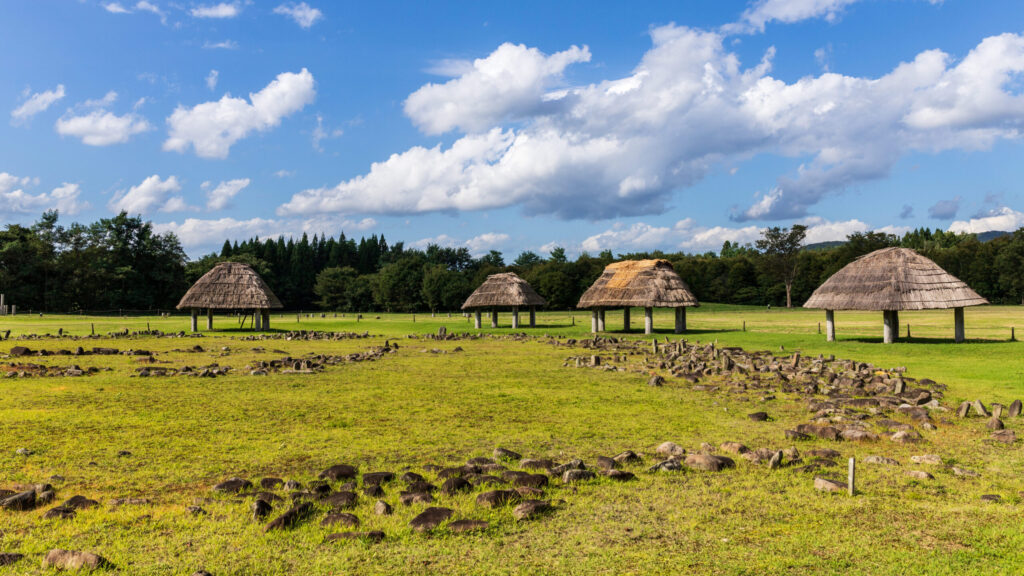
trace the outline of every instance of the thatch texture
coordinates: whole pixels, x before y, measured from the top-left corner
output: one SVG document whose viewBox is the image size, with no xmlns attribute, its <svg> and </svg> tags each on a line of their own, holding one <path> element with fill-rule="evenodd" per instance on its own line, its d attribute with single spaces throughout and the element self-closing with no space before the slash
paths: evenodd
<svg viewBox="0 0 1024 576">
<path fill-rule="evenodd" d="M 546 302 L 527 282 L 513 272 L 489 275 L 484 283 L 472 293 L 462 306 L 463 310 L 479 308 L 545 306 Z"/>
<path fill-rule="evenodd" d="M 660 260 L 649 260 L 623 261 L 608 265 L 602 274 L 584 294 L 576 307 L 580 308 L 668 307 L 694 307 L 699 306 L 697 299 L 686 284 L 674 270 L 669 261 Z"/>
<path fill-rule="evenodd" d="M 225 262 L 217 265 L 198 280 L 186 293 L 177 306 L 178 309 L 199 308 L 227 310 L 237 310 L 283 308 L 282 304 L 269 287 L 251 267 L 245 264 L 232 262 Z"/>
<path fill-rule="evenodd" d="M 987 300 L 980 296 L 963 282 L 945 271 L 934 262 L 911 249 L 901 248 L 885 248 L 865 255 L 850 263 L 832 276 L 814 292 L 803 307 L 831 310 L 899 311 L 904 310 L 946 309 L 988 304 Z"/>
</svg>

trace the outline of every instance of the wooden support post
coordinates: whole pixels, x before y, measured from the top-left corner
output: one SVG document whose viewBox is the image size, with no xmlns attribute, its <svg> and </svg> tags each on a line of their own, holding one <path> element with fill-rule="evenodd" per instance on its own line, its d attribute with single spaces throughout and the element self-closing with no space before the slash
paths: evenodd
<svg viewBox="0 0 1024 576">
<path fill-rule="evenodd" d="M 835 333 L 835 327 L 834 310 L 826 310 L 826 342 L 834 342 L 836 338 Z"/>
<path fill-rule="evenodd" d="M 515 305 L 512 309 L 512 329 L 519 329 L 519 309 Z"/>
<path fill-rule="evenodd" d="M 686 307 L 679 307 L 674 309 L 675 311 L 675 322 L 674 333 L 679 334 L 685 332 L 686 328 Z M 745 328 L 745 321 L 744 323 L 744 330 Z"/>
<path fill-rule="evenodd" d="M 955 342 L 960 343 L 965 340 L 964 313 L 964 307 L 959 307 L 954 309 L 955 331 Z"/>
<path fill-rule="evenodd" d="M 591 311 L 591 333 L 598 333 L 598 313 L 596 309 Z"/>
<path fill-rule="evenodd" d="M 480 309 L 476 309 L 474 312 L 474 327 L 478 330 L 482 328 L 482 314 Z"/>
<path fill-rule="evenodd" d="M 1011 327 L 1011 332 L 1010 341 L 1016 341 L 1015 334 L 1015 327 Z"/>
<path fill-rule="evenodd" d="M 644 312 L 645 316 L 644 321 L 644 333 L 649 335 L 653 333 L 653 307 L 645 307 Z"/>
<path fill-rule="evenodd" d="M 624 325 L 623 331 L 627 333 L 631 331 L 631 309 L 627 306 L 623 311 L 623 327 Z"/>
<path fill-rule="evenodd" d="M 262 331 L 262 315 L 261 310 L 257 309 L 253 311 L 254 322 L 254 327 L 253 325 L 255 331 Z"/>
<path fill-rule="evenodd" d="M 605 311 L 602 307 L 602 309 L 598 309 L 598 332 L 606 332 L 606 324 Z"/>
<path fill-rule="evenodd" d="M 492 309 L 491 314 L 491 328 L 497 328 L 498 326 L 498 312 L 496 309 Z"/>
<path fill-rule="evenodd" d="M 266 309 L 261 312 L 262 313 L 263 323 L 262 327 L 264 331 L 268 331 L 270 328 L 270 314 L 269 309 Z"/>
<path fill-rule="evenodd" d="M 898 313 L 895 311 L 883 311 L 883 342 L 888 344 L 895 342 L 898 338 Z"/>
<path fill-rule="evenodd" d="M 848 473 L 848 492 L 849 496 L 855 496 L 855 458 L 849 458 Z"/>
<path fill-rule="evenodd" d="M 536 306 L 530 306 L 529 311 L 529 326 L 532 328 L 536 327 Z"/>
<path fill-rule="evenodd" d="M 198 331 L 198 309 L 193 308 L 190 312 L 190 320 L 191 318 L 190 327 L 190 331 L 194 333 Z"/>
<path fill-rule="evenodd" d="M 213 330 L 213 314 L 212 309 L 207 308 L 207 330 Z"/>
</svg>

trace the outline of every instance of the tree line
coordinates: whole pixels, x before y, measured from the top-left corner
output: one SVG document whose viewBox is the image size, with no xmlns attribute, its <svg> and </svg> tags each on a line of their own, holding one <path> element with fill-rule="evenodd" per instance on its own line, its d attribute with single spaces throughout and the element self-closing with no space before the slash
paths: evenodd
<svg viewBox="0 0 1024 576">
<path fill-rule="evenodd" d="M 383 236 L 355 238 L 325 236 L 226 241 L 220 251 L 189 261 L 174 233 L 156 234 L 151 223 L 125 213 L 90 224 L 59 225 L 57 212 L 47 212 L 32 226 L 8 224 L 0 232 L 0 291 L 21 310 L 59 312 L 173 309 L 188 287 L 220 261 L 241 261 L 255 268 L 288 309 L 351 311 L 454 311 L 491 274 L 512 270 L 528 281 L 553 309 L 571 309 L 608 264 L 621 259 L 663 258 L 669 260 L 700 301 L 766 306 L 800 305 L 828 277 L 856 258 L 883 247 L 898 246 L 916 249 L 994 303 L 1024 303 L 1024 229 L 983 242 L 975 236 L 921 228 L 899 236 L 877 232 L 854 233 L 845 242 L 805 247 L 803 226 L 767 228 L 755 244 L 724 243 L 720 251 L 700 254 L 648 252 L 614 255 L 609 251 L 569 259 L 562 248 L 554 248 L 547 258 L 527 250 L 509 261 L 497 250 L 475 258 L 467 248 L 430 245 L 423 249 L 407 248 L 402 241 L 390 245 Z"/>
</svg>

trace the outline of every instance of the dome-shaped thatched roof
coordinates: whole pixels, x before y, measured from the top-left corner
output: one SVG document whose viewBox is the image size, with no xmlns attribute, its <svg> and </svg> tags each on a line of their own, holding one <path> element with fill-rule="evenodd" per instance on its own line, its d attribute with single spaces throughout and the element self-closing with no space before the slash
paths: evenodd
<svg viewBox="0 0 1024 576">
<path fill-rule="evenodd" d="M 250 266 L 242 263 L 224 262 L 217 265 L 198 280 L 186 293 L 177 306 L 178 309 L 199 308 L 236 310 L 241 309 L 260 309 L 283 308 L 282 304 L 263 280 Z"/>
<path fill-rule="evenodd" d="M 688 286 L 674 270 L 670 262 L 659 259 L 657 260 L 629 260 L 610 264 L 596 281 L 583 295 L 577 306 L 579 308 L 667 307 L 695 307 L 700 305 Z"/>
<path fill-rule="evenodd" d="M 988 304 L 987 300 L 980 296 L 966 284 L 948 273 L 931 260 L 910 249 L 902 248 L 885 248 L 860 257 L 837 272 L 814 292 L 803 307 L 831 310 L 899 311 L 904 310 L 946 309 Z"/>
<path fill-rule="evenodd" d="M 472 293 L 462 306 L 463 310 L 476 308 L 499 307 L 514 307 L 545 306 L 546 302 L 527 282 L 513 272 L 489 275 L 484 283 Z"/>
</svg>

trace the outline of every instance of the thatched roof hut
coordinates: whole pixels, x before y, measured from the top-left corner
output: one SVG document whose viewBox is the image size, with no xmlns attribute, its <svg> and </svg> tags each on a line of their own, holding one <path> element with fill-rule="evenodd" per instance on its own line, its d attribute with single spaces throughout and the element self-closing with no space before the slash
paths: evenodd
<svg viewBox="0 0 1024 576">
<path fill-rule="evenodd" d="M 987 300 L 979 295 L 962 281 L 948 273 L 931 260 L 910 249 L 896 247 L 882 249 L 860 257 L 834 274 L 814 292 L 804 307 L 826 310 L 827 340 L 834 340 L 834 310 L 859 310 L 882 311 L 884 315 L 884 341 L 888 343 L 898 339 L 898 312 L 902 310 L 955 309 L 955 338 L 957 342 L 964 340 L 963 307 L 988 304 Z"/>
<path fill-rule="evenodd" d="M 697 299 L 688 286 L 676 272 L 669 261 L 661 259 L 651 260 L 634 260 L 617 262 L 607 266 L 602 274 L 584 294 L 578 304 L 577 308 L 589 308 L 593 310 L 592 321 L 592 331 L 604 331 L 604 310 L 610 308 L 624 308 L 624 328 L 629 331 L 629 312 L 631 307 L 645 307 L 645 333 L 650 334 L 653 330 L 653 307 L 672 308 L 676 309 L 676 334 L 685 330 L 685 308 L 699 306 Z"/>
<path fill-rule="evenodd" d="M 197 316 L 200 309 L 207 309 L 208 329 L 212 329 L 212 310 L 253 310 L 253 321 L 255 329 L 269 328 L 269 309 L 281 309 L 283 305 L 262 278 L 248 265 L 235 262 L 224 262 L 217 265 L 198 280 L 186 293 L 178 304 L 176 309 L 190 309 L 192 313 L 192 330 L 197 331 Z"/>
<path fill-rule="evenodd" d="M 492 319 L 492 327 L 497 327 L 497 308 L 511 308 L 513 317 L 513 328 L 519 328 L 518 312 L 520 308 L 529 308 L 530 314 L 530 326 L 534 328 L 536 324 L 535 311 L 537 306 L 546 306 L 546 301 L 524 280 L 515 273 L 509 272 L 489 275 L 483 284 L 474 291 L 462 306 L 462 310 L 475 310 L 475 325 L 478 330 L 481 326 L 481 309 L 491 309 Z"/>
</svg>

